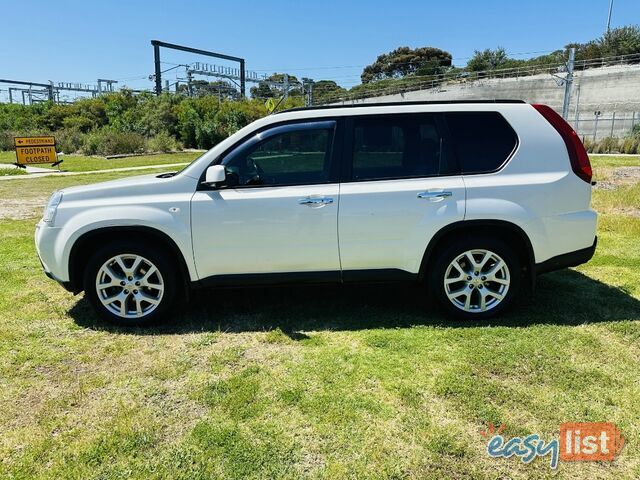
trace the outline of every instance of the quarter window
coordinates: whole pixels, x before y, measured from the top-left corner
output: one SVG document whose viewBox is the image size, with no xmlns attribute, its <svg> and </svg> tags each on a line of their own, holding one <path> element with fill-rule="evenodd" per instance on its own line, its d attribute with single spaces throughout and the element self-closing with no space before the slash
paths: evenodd
<svg viewBox="0 0 640 480">
<path fill-rule="evenodd" d="M 375 180 L 435 176 L 447 171 L 442 139 L 438 131 L 434 116 L 429 114 L 409 115 L 354 119 L 352 176 L 354 180 Z"/>
<path fill-rule="evenodd" d="M 330 176 L 330 156 L 333 133 L 333 128 L 305 128 L 298 130 L 290 130 L 271 136 L 247 148 L 241 148 L 224 162 L 227 171 L 228 183 L 232 186 L 278 186 L 323 183 L 329 182 Z"/>
<path fill-rule="evenodd" d="M 496 112 L 453 112 L 445 114 L 446 121 L 451 134 L 453 146 L 460 163 L 462 174 L 485 173 L 498 170 L 505 162 L 514 150 L 518 142 L 515 132 L 502 116 Z"/>
</svg>

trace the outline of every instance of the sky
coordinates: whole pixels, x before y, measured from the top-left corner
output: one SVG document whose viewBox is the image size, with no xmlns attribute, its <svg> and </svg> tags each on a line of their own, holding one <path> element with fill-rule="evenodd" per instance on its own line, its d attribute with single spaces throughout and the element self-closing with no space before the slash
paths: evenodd
<svg viewBox="0 0 640 480">
<path fill-rule="evenodd" d="M 475 50 L 502 46 L 515 58 L 527 58 L 561 48 L 569 42 L 584 42 L 601 36 L 606 28 L 609 0 L 513 0 L 379 1 L 317 0 L 313 2 L 282 0 L 276 1 L 239 1 L 141 0 L 89 2 L 85 1 L 3 0 L 1 11 L 4 18 L 0 32 L 0 78 L 38 82 L 54 81 L 96 83 L 96 78 L 109 78 L 134 89 L 152 88 L 153 52 L 149 41 L 156 39 L 246 58 L 247 69 L 267 74 L 285 71 L 298 77 L 333 80 L 346 87 L 358 84 L 360 72 L 380 54 L 401 46 L 432 46 L 450 51 L 455 66 L 463 66 Z M 640 23 L 640 0 L 614 0 L 611 27 Z M 177 64 L 212 60 L 183 53 L 162 50 L 163 70 Z M 181 74 L 174 70 L 167 73 L 165 78 L 172 79 Z"/>
</svg>

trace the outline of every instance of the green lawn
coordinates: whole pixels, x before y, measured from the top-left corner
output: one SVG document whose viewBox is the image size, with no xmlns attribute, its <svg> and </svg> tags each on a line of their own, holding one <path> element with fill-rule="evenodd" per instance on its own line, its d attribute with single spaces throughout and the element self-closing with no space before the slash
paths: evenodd
<svg viewBox="0 0 640 480">
<path fill-rule="evenodd" d="M 14 169 L 4 168 L 0 168 L 0 176 L 14 176 L 27 175 L 27 174 L 26 170 L 13 168 Z"/>
<path fill-rule="evenodd" d="M 148 155 L 109 159 L 98 157 L 91 157 L 76 155 L 64 155 L 59 157 L 64 160 L 60 166 L 60 170 L 76 172 L 92 171 L 119 168 L 169 164 L 188 163 L 201 155 L 201 152 L 180 152 L 180 153 Z M 0 152 L 0 163 L 15 163 L 15 153 L 10 151 Z M 33 165 L 40 168 L 51 168 L 50 165 Z"/>
<path fill-rule="evenodd" d="M 186 478 L 544 478 L 640 478 L 640 249 L 639 182 L 594 191 L 594 205 L 600 212 L 598 254 L 588 265 L 541 276 L 534 298 L 524 298 L 512 312 L 500 319 L 474 324 L 446 320 L 426 302 L 420 289 L 392 286 L 266 288 L 251 290 L 222 290 L 200 293 L 168 325 L 150 330 L 122 330 L 98 321 L 81 296 L 73 297 L 43 275 L 33 247 L 34 214 L 21 220 L 0 220 L 0 478 Z M 480 434 L 487 422 L 506 423 L 505 436 L 538 433 L 549 440 L 565 421 L 612 421 L 622 430 L 627 444 L 616 463 L 561 463 L 557 472 L 549 470 L 547 457 L 524 466 L 518 459 L 494 460 L 484 453 L 486 441 Z M 60 186 L 110 179 L 124 173 L 0 181 L 0 198 L 4 205 L 16 195 L 36 204 Z M 611 160 L 594 159 L 597 179 L 616 179 Z M 637 158 L 624 164 L 640 166 Z"/>
</svg>

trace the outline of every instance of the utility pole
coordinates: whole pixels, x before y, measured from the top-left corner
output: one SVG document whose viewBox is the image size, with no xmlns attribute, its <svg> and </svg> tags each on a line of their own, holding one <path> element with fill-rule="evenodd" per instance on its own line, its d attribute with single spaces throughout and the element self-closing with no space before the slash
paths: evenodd
<svg viewBox="0 0 640 480">
<path fill-rule="evenodd" d="M 569 60 L 567 66 L 567 74 L 566 78 L 564 82 L 565 86 L 564 99 L 563 104 L 562 117 L 567 121 L 569 113 L 569 108 L 571 97 L 571 92 L 573 80 L 573 74 L 575 59 L 575 49 L 573 46 L 569 51 Z"/>
<path fill-rule="evenodd" d="M 283 78 L 284 84 L 284 97 L 285 101 L 288 97 L 289 89 L 289 78 L 288 74 L 285 73 Z"/>
<path fill-rule="evenodd" d="M 192 85 L 192 79 L 193 81 L 192 73 L 189 71 L 187 71 L 187 86 L 188 96 L 191 97 L 193 96 Z"/>
<path fill-rule="evenodd" d="M 154 52 L 154 69 L 155 73 L 154 77 L 155 83 L 155 91 L 156 95 L 160 95 L 162 92 L 161 71 L 160 50 L 160 44 L 157 42 L 152 40 L 152 44 Z"/>
<path fill-rule="evenodd" d="M 240 92 L 241 98 L 245 98 L 246 96 L 246 81 L 245 60 L 243 59 L 239 59 L 240 69 Z"/>
<path fill-rule="evenodd" d="M 580 85 L 579 82 L 576 86 L 576 96 L 575 109 L 575 113 L 574 128 L 577 132 L 579 128 L 579 119 L 580 113 L 579 109 L 580 95 Z"/>
<path fill-rule="evenodd" d="M 306 106 L 313 106 L 313 81 L 311 81 L 307 83 L 308 87 L 307 102 Z"/>
<path fill-rule="evenodd" d="M 610 25 L 612 13 L 612 11 L 614 0 L 610 0 L 608 15 L 607 25 L 606 32 L 609 33 L 610 29 Z"/>
</svg>

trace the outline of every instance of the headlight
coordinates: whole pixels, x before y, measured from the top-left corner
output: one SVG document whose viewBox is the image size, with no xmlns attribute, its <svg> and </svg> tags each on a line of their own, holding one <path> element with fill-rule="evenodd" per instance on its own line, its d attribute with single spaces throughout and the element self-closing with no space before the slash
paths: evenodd
<svg viewBox="0 0 640 480">
<path fill-rule="evenodd" d="M 61 203 L 63 195 L 61 191 L 56 191 L 58 192 L 53 193 L 48 202 L 43 214 L 43 221 L 51 226 L 54 224 L 55 217 L 58 205 Z"/>
</svg>

